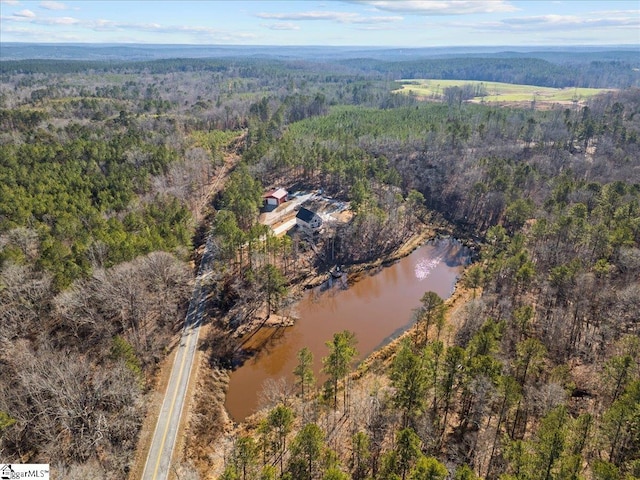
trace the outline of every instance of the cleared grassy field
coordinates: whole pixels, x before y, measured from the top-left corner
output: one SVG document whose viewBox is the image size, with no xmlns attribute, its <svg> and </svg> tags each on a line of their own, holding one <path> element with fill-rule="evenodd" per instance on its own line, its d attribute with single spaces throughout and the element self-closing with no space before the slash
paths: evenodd
<svg viewBox="0 0 640 480">
<path fill-rule="evenodd" d="M 474 97 L 473 101 L 480 102 L 532 102 L 535 98 L 536 102 L 553 103 L 580 102 L 595 95 L 612 90 L 608 89 L 584 88 L 556 88 L 495 82 L 488 82 L 465 80 L 419 79 L 399 80 L 402 86 L 398 93 L 408 94 L 430 99 L 442 99 L 444 89 L 456 86 L 470 85 L 475 89 L 483 91 L 485 95 Z"/>
</svg>

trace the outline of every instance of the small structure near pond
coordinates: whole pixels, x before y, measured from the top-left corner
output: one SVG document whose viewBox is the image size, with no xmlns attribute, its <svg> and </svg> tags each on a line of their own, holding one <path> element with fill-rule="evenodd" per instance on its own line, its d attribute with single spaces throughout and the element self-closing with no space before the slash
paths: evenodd
<svg viewBox="0 0 640 480">
<path fill-rule="evenodd" d="M 344 267 L 340 266 L 341 265 L 337 265 L 330 271 L 330 275 L 334 278 L 342 278 L 344 273 L 347 273 L 344 271 Z"/>
</svg>

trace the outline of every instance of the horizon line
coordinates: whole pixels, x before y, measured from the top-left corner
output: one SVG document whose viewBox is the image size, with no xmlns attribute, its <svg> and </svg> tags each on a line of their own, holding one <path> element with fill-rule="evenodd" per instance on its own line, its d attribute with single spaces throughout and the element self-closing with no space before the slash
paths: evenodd
<svg viewBox="0 0 640 480">
<path fill-rule="evenodd" d="M 280 44 L 215 44 L 163 43 L 129 42 L 36 42 L 4 41 L 0 40 L 0 45 L 11 45 L 9 44 L 48 46 L 90 46 L 147 46 L 170 47 L 213 47 L 268 48 L 274 47 L 283 48 L 351 48 L 378 49 L 383 48 L 392 49 L 408 49 L 413 50 L 435 48 L 471 48 L 475 49 L 488 48 L 547 48 L 552 47 L 556 48 L 579 47 L 615 47 L 638 48 L 640 43 L 618 44 L 594 43 L 558 44 L 544 44 L 532 45 L 510 44 L 472 45 L 438 45 L 420 46 L 382 45 L 353 45 L 343 44 L 339 45 L 323 44 L 298 44 L 294 45 Z"/>
</svg>

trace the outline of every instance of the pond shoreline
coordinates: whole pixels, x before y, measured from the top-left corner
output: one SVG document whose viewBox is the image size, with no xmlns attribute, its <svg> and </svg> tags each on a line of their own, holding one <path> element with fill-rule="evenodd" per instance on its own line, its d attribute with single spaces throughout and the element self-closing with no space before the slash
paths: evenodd
<svg viewBox="0 0 640 480">
<path fill-rule="evenodd" d="M 296 352 L 305 347 L 314 355 L 314 373 L 321 385 L 323 379 L 321 359 L 327 355 L 327 343 L 338 331 L 349 330 L 356 336 L 359 362 L 410 328 L 415 320 L 415 313 L 425 292 L 432 291 L 445 300 L 453 293 L 455 285 L 470 256 L 470 251 L 459 240 L 447 235 L 436 237 L 427 235 L 414 237 L 401 253 L 405 254 L 396 261 L 389 259 L 375 261 L 365 269 L 349 270 L 349 282 L 332 282 L 328 275 L 324 276 L 320 286 L 310 291 L 306 289 L 299 300 L 279 312 L 285 318 L 298 317 L 292 326 L 284 328 L 277 320 L 266 328 L 256 328 L 242 337 L 242 347 L 236 351 L 238 367 L 232 371 L 226 402 L 230 415 L 237 421 L 244 419 L 262 406 L 268 404 L 268 394 L 274 387 L 274 382 L 288 385 L 287 390 L 292 389 L 295 381 L 293 373 L 296 367 Z"/>
<path fill-rule="evenodd" d="M 240 421 L 234 420 L 227 409 L 226 401 L 233 370 L 216 368 L 212 370 L 203 360 L 201 367 L 206 373 L 200 377 L 216 377 L 216 382 L 204 382 L 199 386 L 194 408 L 201 413 L 197 416 L 201 418 L 206 410 L 217 417 L 219 437 L 214 443 L 219 445 L 215 450 L 219 450 L 236 433 L 253 429 L 264 415 L 264 409 L 256 411 Z M 421 231 L 411 237 L 395 251 L 375 261 L 348 266 L 348 281 L 351 286 L 383 269 L 392 265 L 413 253 L 417 249 L 437 239 L 451 237 L 453 232 L 450 228 L 425 227 Z M 356 381 L 389 362 L 402 339 L 414 334 L 415 325 L 409 325 L 404 331 L 387 343 L 377 348 L 362 358 L 350 378 Z M 212 457 L 220 458 L 198 439 L 193 437 L 185 451 L 185 455 L 193 462 L 209 469 L 213 466 L 211 462 Z M 297 303 L 309 289 L 322 285 L 328 279 L 328 273 L 309 276 L 291 285 Z M 459 305 L 467 301 L 467 297 L 458 280 L 451 296 L 445 301 L 448 306 Z M 269 327 L 283 327 L 291 325 L 291 318 L 271 319 Z M 471 256 L 478 250 L 474 242 L 459 240 L 461 244 L 471 249 Z M 192 420 L 188 435 L 202 430 Z M 208 445 L 212 444 L 212 432 L 208 432 Z M 265 319 L 258 319 L 254 328 L 262 324 Z M 207 391 L 213 386 L 214 391 Z M 464 275 L 464 269 L 459 275 Z"/>
<path fill-rule="evenodd" d="M 390 253 L 372 261 L 349 265 L 345 267 L 348 285 L 354 285 L 366 275 L 374 274 L 382 268 L 390 266 L 411 254 L 416 250 L 430 241 L 435 240 L 450 233 L 426 227 L 419 232 L 413 235 L 399 247 Z M 253 320 L 244 325 L 242 329 L 237 329 L 232 335 L 237 338 L 254 334 L 261 328 L 265 326 L 272 327 L 285 327 L 292 326 L 297 319 L 293 317 L 280 315 L 271 313 L 269 320 L 259 315 Z M 293 303 L 297 303 L 307 291 L 320 286 L 326 282 L 330 276 L 330 272 L 323 272 L 296 278 L 288 285 Z"/>
</svg>

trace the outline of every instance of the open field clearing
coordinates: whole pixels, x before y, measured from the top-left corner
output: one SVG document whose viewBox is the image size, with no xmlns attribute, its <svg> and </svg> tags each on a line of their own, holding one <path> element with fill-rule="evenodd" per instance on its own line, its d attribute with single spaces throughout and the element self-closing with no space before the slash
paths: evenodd
<svg viewBox="0 0 640 480">
<path fill-rule="evenodd" d="M 556 88 L 527 85 L 465 80 L 423 79 L 400 80 L 402 87 L 398 92 L 417 96 L 426 99 L 444 99 L 445 88 L 469 86 L 477 95 L 471 101 L 478 102 L 528 102 L 533 101 L 547 103 L 581 102 L 588 98 L 607 91 L 611 89 L 585 88 Z"/>
</svg>

